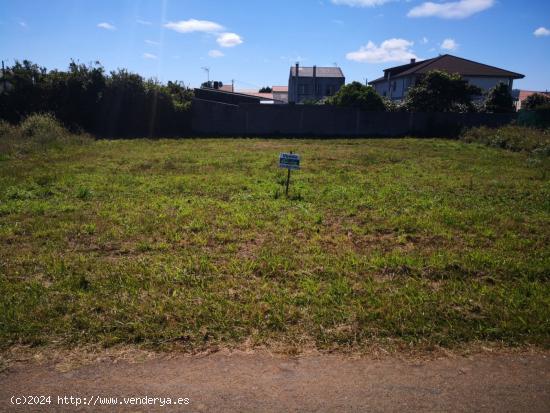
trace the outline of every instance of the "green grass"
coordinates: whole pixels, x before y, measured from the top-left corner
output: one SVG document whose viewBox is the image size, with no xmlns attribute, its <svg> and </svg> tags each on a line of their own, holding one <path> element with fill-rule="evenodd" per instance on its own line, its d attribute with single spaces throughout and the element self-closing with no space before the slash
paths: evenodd
<svg viewBox="0 0 550 413">
<path fill-rule="evenodd" d="M 16 344 L 76 346 L 138 343 L 153 348 L 182 347 L 192 351 L 216 345 L 274 344 L 297 350 L 312 344 L 321 349 L 367 348 L 371 345 L 414 348 L 453 347 L 480 341 L 510 345 L 550 346 L 550 186 L 547 162 L 531 162 L 528 154 L 445 140 L 299 140 L 211 139 L 206 140 L 104 141 L 0 158 L 0 348 L 6 349 Z M 301 155 L 303 170 L 293 174 L 289 200 L 284 195 L 285 171 L 277 168 L 278 153 L 291 150 Z"/>
</svg>

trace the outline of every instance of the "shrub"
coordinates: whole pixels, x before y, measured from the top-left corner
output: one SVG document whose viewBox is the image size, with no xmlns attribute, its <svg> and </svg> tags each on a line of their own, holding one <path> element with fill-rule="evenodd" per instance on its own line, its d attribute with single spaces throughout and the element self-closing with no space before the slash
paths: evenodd
<svg viewBox="0 0 550 413">
<path fill-rule="evenodd" d="M 385 107 L 386 111 L 391 112 L 398 112 L 402 111 L 406 108 L 405 107 L 403 103 L 399 101 L 394 101 L 388 98 L 384 97 L 383 100 Z"/>
<path fill-rule="evenodd" d="M 510 113 L 515 112 L 515 108 L 511 94 L 508 86 L 504 83 L 500 83 L 489 91 L 487 98 L 485 102 L 485 111 L 493 113 Z"/>
<path fill-rule="evenodd" d="M 19 129 L 5 121 L 0 119 L 0 154 L 7 154 L 12 152 L 15 145 L 18 140 Z"/>
<path fill-rule="evenodd" d="M 71 134 L 52 114 L 34 114 L 29 116 L 18 126 L 14 126 L 4 121 L 0 121 L 0 153 L 4 154 L 17 153 L 26 153 L 38 150 L 43 150 L 53 148 L 62 149 L 66 146 L 76 144 L 83 144 L 93 140 L 88 134 Z"/>
<path fill-rule="evenodd" d="M 457 74 L 450 74 L 443 71 L 431 71 L 426 74 L 413 86 L 408 91 L 405 101 L 405 106 L 409 111 L 424 112 L 463 112 L 474 111 L 473 99 L 482 93 L 478 87 L 471 85 Z"/>
<path fill-rule="evenodd" d="M 367 111 L 385 111 L 386 107 L 382 98 L 371 86 L 367 86 L 357 82 L 352 82 L 352 83 L 344 86 L 333 96 L 326 99 L 326 104 L 349 107 L 358 107 Z"/>
<path fill-rule="evenodd" d="M 550 97 L 546 95 L 538 93 L 535 93 L 535 94 L 528 96 L 522 103 L 521 109 L 530 110 L 534 110 L 538 107 L 540 106 L 549 105 L 550 103 Z"/>
<path fill-rule="evenodd" d="M 460 139 L 466 142 L 475 142 L 490 146 L 516 151 L 526 151 L 545 156 L 550 155 L 550 131 L 544 131 L 539 129 L 511 125 L 495 129 L 484 127 L 470 128 L 461 135 Z"/>
<path fill-rule="evenodd" d="M 22 138 L 43 145 L 48 145 L 55 142 L 59 142 L 65 139 L 68 133 L 56 118 L 50 114 L 47 113 L 43 114 L 34 114 L 27 117 L 20 125 L 20 129 Z"/>
<path fill-rule="evenodd" d="M 6 68 L 5 76 L 13 87 L 6 93 L 0 94 L 0 118 L 16 124 L 33 113 L 50 112 L 73 131 L 81 129 L 94 134 L 113 137 L 146 136 L 175 136 L 190 132 L 190 117 L 188 113 L 193 95 L 193 91 L 180 82 L 159 83 L 153 80 L 147 80 L 136 74 L 122 69 L 106 74 L 104 69 L 98 62 L 88 66 L 71 62 L 67 71 L 54 70 L 50 71 L 29 61 L 23 61 Z"/>
<path fill-rule="evenodd" d="M 6 137 L 10 136 L 16 133 L 17 129 L 18 128 L 5 121 L 1 119 L 0 120 L 0 139 Z"/>
</svg>

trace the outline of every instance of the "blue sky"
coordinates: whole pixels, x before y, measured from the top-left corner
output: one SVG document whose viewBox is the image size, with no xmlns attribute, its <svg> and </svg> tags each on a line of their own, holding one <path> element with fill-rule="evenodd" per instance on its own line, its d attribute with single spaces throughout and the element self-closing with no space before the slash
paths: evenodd
<svg viewBox="0 0 550 413">
<path fill-rule="evenodd" d="M 71 58 L 86 63 L 98 60 L 108 69 L 123 68 L 165 81 L 175 79 L 195 87 L 207 78 L 201 67 L 209 67 L 211 78 L 228 83 L 235 78 L 237 88 L 251 89 L 266 85 L 283 85 L 287 83 L 289 66 L 298 60 L 304 65 L 330 66 L 337 64 L 343 69 L 347 81 L 373 79 L 380 76 L 384 68 L 401 64 L 413 57 L 421 59 L 449 53 L 525 74 L 526 78 L 515 83 L 515 87 L 536 90 L 550 89 L 550 0 L 434 0 L 427 2 L 420 0 L 85 0 L 13 1 L 0 0 L 0 58 L 11 64 L 16 59 L 28 59 L 50 68 L 66 68 Z"/>
</svg>

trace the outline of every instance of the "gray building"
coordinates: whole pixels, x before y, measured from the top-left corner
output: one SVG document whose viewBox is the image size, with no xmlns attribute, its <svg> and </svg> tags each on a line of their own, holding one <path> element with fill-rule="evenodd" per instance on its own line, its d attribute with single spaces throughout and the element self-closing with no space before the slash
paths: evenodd
<svg viewBox="0 0 550 413">
<path fill-rule="evenodd" d="M 295 66 L 290 68 L 288 91 L 288 99 L 289 103 L 302 103 L 307 100 L 318 100 L 335 94 L 345 83 L 345 78 L 341 69 L 337 67 L 302 67 L 297 63 Z"/>
<path fill-rule="evenodd" d="M 415 84 L 419 77 L 428 72 L 433 70 L 437 70 L 459 74 L 471 84 L 477 86 L 485 93 L 500 83 L 504 83 L 508 85 L 510 91 L 512 91 L 513 84 L 513 80 L 523 78 L 524 75 L 484 64 L 454 56 L 446 54 L 434 58 L 418 62 L 412 58 L 409 64 L 394 67 L 384 70 L 384 76 L 373 81 L 369 82 L 381 96 L 387 97 L 393 100 L 400 100 L 404 98 L 409 87 Z"/>
</svg>

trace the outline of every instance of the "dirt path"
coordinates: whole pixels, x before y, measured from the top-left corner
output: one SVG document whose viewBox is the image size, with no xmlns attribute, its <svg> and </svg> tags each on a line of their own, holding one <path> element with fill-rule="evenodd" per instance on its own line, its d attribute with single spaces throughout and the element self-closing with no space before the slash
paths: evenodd
<svg viewBox="0 0 550 413">
<path fill-rule="evenodd" d="M 219 411 L 230 412 L 322 412 L 435 411 L 546 412 L 550 412 L 550 354 L 481 354 L 470 357 L 448 357 L 422 361 L 405 361 L 389 357 L 379 360 L 364 358 L 353 358 L 337 355 L 313 355 L 294 358 L 272 356 L 266 353 L 247 354 L 243 353 L 227 354 L 218 353 L 207 356 L 183 356 L 155 358 L 137 363 L 107 360 L 99 361 L 67 371 L 61 371 L 53 364 L 18 363 L 0 374 L 0 411 L 106 411 L 143 412 L 150 411 L 173 412 Z M 189 398 L 189 405 L 156 407 L 140 405 L 124 406 L 122 396 Z M 57 396 L 64 395 L 96 400 L 96 396 L 107 397 L 118 397 L 116 406 L 59 406 Z M 52 395 L 51 405 L 17 407 L 10 404 L 11 395 Z"/>
</svg>

